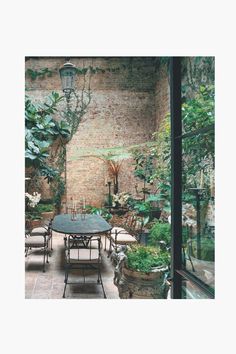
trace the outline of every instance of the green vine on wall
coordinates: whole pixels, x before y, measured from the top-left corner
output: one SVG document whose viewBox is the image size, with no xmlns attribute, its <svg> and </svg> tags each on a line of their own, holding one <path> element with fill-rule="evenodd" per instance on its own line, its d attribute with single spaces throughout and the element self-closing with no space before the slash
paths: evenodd
<svg viewBox="0 0 236 354">
<path fill-rule="evenodd" d="M 117 73 L 121 71 L 122 70 L 130 70 L 132 66 L 123 64 L 120 66 L 109 68 L 110 67 L 103 68 L 90 66 L 86 67 L 76 67 L 76 71 L 78 75 L 85 75 L 89 72 L 92 74 L 111 72 L 112 73 Z M 57 68 L 52 69 L 47 67 L 43 67 L 45 68 L 38 69 L 34 69 L 28 68 L 26 71 L 26 76 L 27 76 L 32 80 L 36 80 L 37 78 L 41 78 L 50 77 L 54 74 L 58 74 L 59 69 Z M 160 64 L 166 63 L 168 62 L 168 58 L 166 57 L 162 57 L 164 58 L 160 58 Z M 136 66 L 138 67 L 135 68 L 139 71 L 141 67 Z"/>
<path fill-rule="evenodd" d="M 103 69 L 98 67 L 93 67 L 91 66 L 82 68 L 77 66 L 76 71 L 78 75 L 82 75 L 87 74 L 89 70 L 92 74 L 110 72 L 118 72 L 122 69 L 126 69 L 129 67 L 125 65 L 122 65 L 122 67 L 107 68 Z M 39 69 L 32 69 L 28 68 L 26 71 L 26 76 L 30 77 L 31 79 L 32 80 L 36 80 L 39 76 L 40 78 L 51 77 L 54 73 L 58 73 L 58 69 L 50 69 L 46 67 Z"/>
<path fill-rule="evenodd" d="M 38 70 L 34 70 L 29 68 L 26 70 L 26 75 L 32 79 L 32 80 L 36 80 L 38 77 L 45 78 L 45 76 L 50 77 L 52 76 L 54 72 L 58 72 L 57 71 L 56 69 L 50 69 L 46 67 Z"/>
</svg>

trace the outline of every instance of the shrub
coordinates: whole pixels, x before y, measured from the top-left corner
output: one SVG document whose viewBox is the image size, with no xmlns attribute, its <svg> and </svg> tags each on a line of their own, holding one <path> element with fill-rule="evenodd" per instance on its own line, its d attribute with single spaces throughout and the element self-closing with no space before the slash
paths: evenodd
<svg viewBox="0 0 236 354">
<path fill-rule="evenodd" d="M 50 212 L 54 211 L 54 207 L 53 204 L 41 204 L 41 203 L 37 205 L 36 209 L 39 213 L 46 212 Z"/>
<path fill-rule="evenodd" d="M 94 214 L 102 216 L 106 221 L 109 221 L 112 217 L 112 216 L 108 211 L 106 208 L 100 208 L 94 207 L 90 205 L 86 205 L 86 212 L 91 213 L 89 214 Z"/>
<path fill-rule="evenodd" d="M 164 223 L 158 222 L 151 228 L 149 237 L 148 242 L 150 245 L 155 246 L 159 243 L 157 242 L 163 241 L 168 245 L 170 244 L 171 240 L 171 225 L 168 223 Z"/>
<path fill-rule="evenodd" d="M 126 253 L 127 257 L 127 264 L 128 268 L 139 271 L 149 273 L 152 269 L 152 268 L 164 266 L 168 266 L 170 262 L 170 257 L 169 253 L 162 251 L 158 248 L 154 247 L 138 245 L 136 245 L 129 248 Z"/>
<path fill-rule="evenodd" d="M 200 260 L 209 261 L 214 261 L 214 240 L 205 238 L 201 240 L 201 256 Z M 193 239 L 192 244 L 191 251 L 191 255 L 196 258 L 197 258 L 197 241 Z"/>
</svg>

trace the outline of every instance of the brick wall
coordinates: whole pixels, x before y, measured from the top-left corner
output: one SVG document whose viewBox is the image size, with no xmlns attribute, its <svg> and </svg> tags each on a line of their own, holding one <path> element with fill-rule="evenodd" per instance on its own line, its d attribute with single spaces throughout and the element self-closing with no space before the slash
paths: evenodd
<svg viewBox="0 0 236 354">
<path fill-rule="evenodd" d="M 126 147 L 151 140 L 152 133 L 156 130 L 160 121 L 169 109 L 169 100 L 168 79 L 165 71 L 156 73 L 156 58 L 120 58 L 71 58 L 71 62 L 79 67 L 91 65 L 106 70 L 93 75 L 91 81 L 92 99 L 86 113 L 83 117 L 77 132 L 67 146 L 67 201 L 72 196 L 78 200 L 84 196 L 89 203 L 99 206 L 104 203 L 108 190 L 104 183 L 110 178 L 106 163 L 98 158 L 81 156 L 81 149 L 111 148 L 115 146 Z M 53 72 L 63 65 L 65 58 L 30 58 L 26 63 L 26 68 L 38 69 L 47 67 L 53 70 L 52 76 L 33 80 L 28 77 L 26 79 L 27 94 L 41 100 L 53 90 L 61 92 L 61 84 L 58 72 Z M 122 164 L 119 175 L 119 192 L 128 191 L 135 195 L 135 185 L 138 181 L 134 178 L 133 173 L 132 159 L 125 159 Z M 44 195 L 48 197 L 48 189 L 44 183 Z"/>
<path fill-rule="evenodd" d="M 167 64 L 162 64 L 157 72 L 157 76 L 155 92 L 155 97 L 156 119 L 156 130 L 158 130 L 160 123 L 166 116 L 170 111 L 170 92 L 169 79 L 168 68 Z"/>
</svg>

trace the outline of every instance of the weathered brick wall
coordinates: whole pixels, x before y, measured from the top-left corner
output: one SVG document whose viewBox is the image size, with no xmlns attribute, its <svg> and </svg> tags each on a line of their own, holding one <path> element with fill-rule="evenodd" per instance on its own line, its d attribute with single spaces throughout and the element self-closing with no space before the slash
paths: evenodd
<svg viewBox="0 0 236 354">
<path fill-rule="evenodd" d="M 170 111 L 170 92 L 169 79 L 168 66 L 167 64 L 163 64 L 158 68 L 157 75 L 155 94 L 156 119 L 156 130 L 158 130 L 160 123 L 166 116 Z"/>
<path fill-rule="evenodd" d="M 110 148 L 116 146 L 125 147 L 150 141 L 153 133 L 166 112 L 168 104 L 168 80 L 164 74 L 156 76 L 155 67 L 156 63 L 155 58 L 71 58 L 71 62 L 79 67 L 91 65 L 106 70 L 93 75 L 91 80 L 92 100 L 79 126 L 78 130 L 67 147 L 67 201 L 73 196 L 77 201 L 82 197 L 86 198 L 89 203 L 99 206 L 104 203 L 108 188 L 105 183 L 109 178 L 106 162 L 94 157 L 81 157 L 81 149 L 104 148 Z M 65 58 L 32 58 L 26 61 L 26 68 L 38 69 L 47 67 L 53 69 L 52 77 L 39 78 L 32 80 L 28 77 L 26 78 L 27 94 L 31 95 L 40 99 L 46 96 L 53 90 L 61 92 L 61 82 L 58 74 L 55 70 L 62 66 Z M 125 159 L 122 164 L 119 175 L 119 192 L 127 191 L 135 195 L 135 185 L 138 181 L 134 178 L 133 173 L 132 159 Z M 48 196 L 47 187 L 43 193 Z"/>
</svg>

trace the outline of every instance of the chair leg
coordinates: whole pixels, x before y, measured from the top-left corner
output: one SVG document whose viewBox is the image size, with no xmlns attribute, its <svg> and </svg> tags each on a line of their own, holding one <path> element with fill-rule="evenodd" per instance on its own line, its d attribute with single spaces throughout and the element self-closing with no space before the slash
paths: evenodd
<svg viewBox="0 0 236 354">
<path fill-rule="evenodd" d="M 52 238 L 52 232 L 51 234 L 51 251 L 53 251 L 52 244 L 52 240 L 53 236 Z"/>
<path fill-rule="evenodd" d="M 98 269 L 100 281 L 99 283 L 101 284 L 103 292 L 104 298 L 107 298 L 106 295 L 104 288 L 102 279 L 100 270 L 100 266 Z"/>
<path fill-rule="evenodd" d="M 48 243 L 47 246 L 46 251 L 47 255 L 47 259 L 46 262 L 49 263 L 48 259 L 49 253 L 50 252 L 48 247 Z"/>
<path fill-rule="evenodd" d="M 25 251 L 25 257 L 29 256 L 28 255 L 29 248 L 26 248 Z"/>
<path fill-rule="evenodd" d="M 111 237 L 110 240 L 108 241 L 110 241 L 108 253 L 107 257 L 109 258 L 111 254 Z"/>
<path fill-rule="evenodd" d="M 45 272 L 45 267 L 46 253 L 46 248 L 44 248 L 43 257 L 43 272 Z"/>
<path fill-rule="evenodd" d="M 107 236 L 105 234 L 105 240 L 104 251 L 106 251 L 106 242 Z"/>
<path fill-rule="evenodd" d="M 100 284 L 100 270 L 98 266 L 98 276 L 97 283 Z"/>
<path fill-rule="evenodd" d="M 64 284 L 65 283 L 63 294 L 63 298 L 65 298 L 66 286 L 67 286 L 68 278 L 68 270 L 66 267 L 65 274 Z"/>
</svg>

